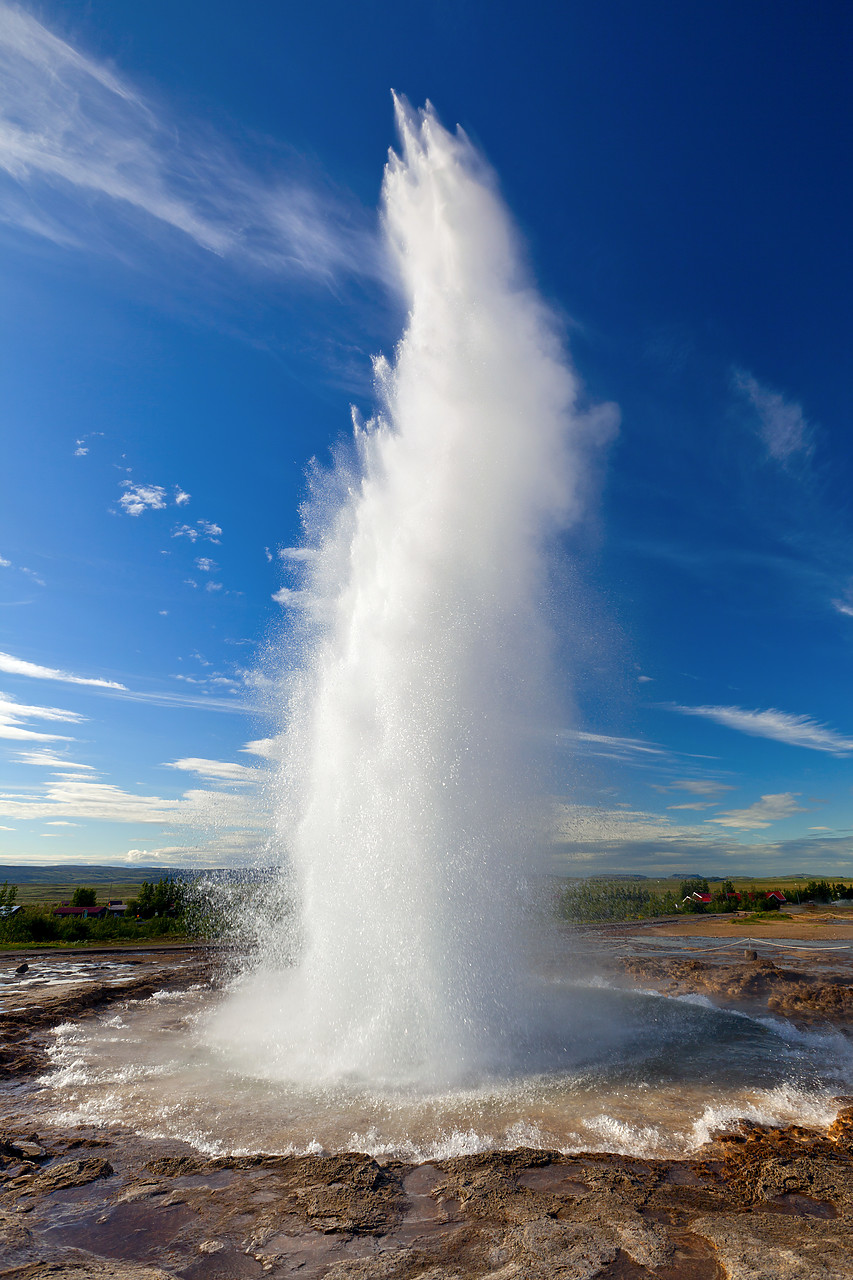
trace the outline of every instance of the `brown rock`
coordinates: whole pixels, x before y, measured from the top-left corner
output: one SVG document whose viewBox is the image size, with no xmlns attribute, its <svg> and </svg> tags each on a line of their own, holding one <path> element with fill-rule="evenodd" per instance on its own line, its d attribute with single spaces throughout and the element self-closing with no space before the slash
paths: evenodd
<svg viewBox="0 0 853 1280">
<path fill-rule="evenodd" d="M 35 1193 L 50 1192 L 70 1187 L 81 1186 L 99 1179 L 112 1176 L 114 1172 L 112 1165 L 105 1159 L 94 1158 L 86 1160 L 71 1160 L 47 1168 L 28 1180 L 27 1189 Z"/>
<path fill-rule="evenodd" d="M 37 1134 L 28 1139 L 20 1138 L 5 1138 L 0 1141 L 0 1153 L 26 1161 L 39 1162 L 48 1158 L 48 1153 L 36 1140 Z"/>
</svg>

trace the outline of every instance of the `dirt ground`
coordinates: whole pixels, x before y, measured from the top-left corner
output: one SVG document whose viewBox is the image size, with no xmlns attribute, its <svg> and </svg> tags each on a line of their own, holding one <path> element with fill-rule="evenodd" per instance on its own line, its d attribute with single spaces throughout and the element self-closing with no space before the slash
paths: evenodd
<svg viewBox="0 0 853 1280">
<path fill-rule="evenodd" d="M 14 970 L 23 959 L 0 955 L 0 1116 L 0 1280 L 95 1280 L 235 1280 L 260 1276 L 344 1280 L 803 1280 L 853 1277 L 853 1099 L 839 1099 L 839 1117 L 827 1133 L 798 1128 L 766 1129 L 743 1122 L 686 1160 L 643 1160 L 607 1154 L 573 1154 L 521 1149 L 414 1165 L 353 1153 L 313 1156 L 254 1155 L 210 1158 L 177 1141 L 145 1140 L 124 1129 L 48 1126 L 36 1113 L 29 1083 L 45 1068 L 49 1029 L 61 1021 L 85 1019 L 112 1002 L 221 978 L 223 956 L 200 952 L 148 952 L 115 956 L 68 957 L 24 990 Z M 831 971 L 811 972 L 808 954 L 785 952 L 777 961 L 744 945 L 734 953 L 697 959 L 673 954 L 629 954 L 612 947 L 611 972 L 623 981 L 670 991 L 698 990 L 729 1006 L 778 1011 L 804 1027 L 827 1024 L 853 1034 L 853 958 L 833 953 Z"/>
<path fill-rule="evenodd" d="M 656 936 L 685 938 L 696 937 L 727 939 L 734 938 L 786 939 L 804 941 L 849 941 L 853 947 L 853 914 L 848 910 L 843 913 L 828 911 L 797 914 L 790 919 L 750 921 L 742 917 L 728 915 L 706 916 L 685 916 L 678 919 L 651 923 L 635 930 L 626 925 L 626 931 L 633 934 L 653 932 Z"/>
</svg>

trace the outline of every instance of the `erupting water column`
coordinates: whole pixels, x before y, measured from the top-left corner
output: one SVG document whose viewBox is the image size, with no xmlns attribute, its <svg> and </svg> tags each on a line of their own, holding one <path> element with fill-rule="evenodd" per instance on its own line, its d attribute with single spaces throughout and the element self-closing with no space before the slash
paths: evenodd
<svg viewBox="0 0 853 1280">
<path fill-rule="evenodd" d="M 419 114 L 397 101 L 401 156 L 391 153 L 383 185 L 383 229 L 409 314 L 393 363 L 376 361 L 377 415 L 356 431 L 358 466 L 333 478 L 342 495 L 306 553 L 302 592 L 308 638 L 301 675 L 289 695 L 280 829 L 300 901 L 299 963 L 273 976 L 274 946 L 256 983 L 266 991 L 261 1052 L 268 1069 L 291 1077 L 426 1086 L 467 1081 L 502 1069 L 523 1019 L 522 886 L 539 832 L 540 765 L 547 728 L 558 723 L 550 671 L 550 636 L 543 609 L 546 546 L 556 530 L 577 514 L 587 446 L 612 428 L 612 415 L 576 413 L 577 387 L 548 310 L 527 279 L 516 236 L 491 174 L 463 133 L 448 134 L 429 107 Z M 310 544 L 317 506 L 308 516 Z"/>
</svg>

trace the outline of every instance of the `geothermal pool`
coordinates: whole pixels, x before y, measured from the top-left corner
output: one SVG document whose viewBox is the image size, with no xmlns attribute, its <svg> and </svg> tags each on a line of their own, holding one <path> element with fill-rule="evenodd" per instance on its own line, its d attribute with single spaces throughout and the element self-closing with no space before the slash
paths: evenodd
<svg viewBox="0 0 853 1280">
<path fill-rule="evenodd" d="M 319 1083 L 289 1078 L 287 1060 L 247 1062 L 239 1044 L 212 1037 L 223 995 L 200 989 L 129 1003 L 89 1021 L 58 1027 L 52 1052 L 54 1070 L 40 1082 L 39 1112 L 52 1123 L 127 1126 L 145 1137 L 176 1137 L 207 1153 L 301 1153 L 352 1150 L 413 1161 L 522 1146 L 572 1151 L 605 1151 L 646 1156 L 685 1156 L 741 1116 L 766 1124 L 797 1123 L 817 1127 L 830 1123 L 838 1108 L 832 1099 L 853 1084 L 853 1048 L 841 1034 L 801 1032 L 782 1019 L 753 1017 L 715 1007 L 702 997 L 672 998 L 595 983 L 548 982 L 549 1025 L 531 1034 L 526 1045 L 507 1046 L 508 1071 L 452 1088 L 377 1087 L 355 1079 Z"/>
</svg>

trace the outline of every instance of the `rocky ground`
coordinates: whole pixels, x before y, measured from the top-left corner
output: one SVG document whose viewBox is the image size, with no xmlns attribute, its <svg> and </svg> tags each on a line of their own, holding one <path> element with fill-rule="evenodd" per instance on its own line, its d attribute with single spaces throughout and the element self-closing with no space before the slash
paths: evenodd
<svg viewBox="0 0 853 1280">
<path fill-rule="evenodd" d="M 86 1016 L 106 1002 L 216 978 L 217 960 L 204 952 L 130 955 L 105 980 L 33 989 L 0 1008 L 0 1070 L 6 1078 L 0 1096 L 0 1277 L 228 1280 L 246 1277 L 323 1277 L 329 1280 L 552 1280 L 774 1280 L 853 1277 L 853 1106 L 844 1106 L 827 1134 L 795 1128 L 768 1130 L 742 1123 L 738 1131 L 721 1136 L 691 1160 L 639 1160 L 603 1154 L 570 1156 L 525 1149 L 421 1164 L 379 1163 L 364 1155 L 208 1158 L 175 1141 L 145 1141 L 124 1130 L 48 1128 L 27 1107 L 27 1081 L 44 1067 L 48 1030 L 59 1021 Z M 676 991 L 700 990 L 727 1003 L 772 1008 L 811 1026 L 828 1021 L 846 1028 L 851 1015 L 849 975 L 842 971 L 817 977 L 800 968 L 740 956 L 730 960 L 626 959 L 620 966 L 637 984 Z"/>
<path fill-rule="evenodd" d="M 630 956 L 620 962 L 621 971 L 638 985 L 672 994 L 702 993 L 729 1008 L 734 1007 L 753 1012 L 769 1012 L 786 1018 L 801 1027 L 832 1026 L 853 1034 L 853 976 L 848 969 L 817 974 L 807 971 L 813 960 L 791 953 L 780 961 L 747 949 L 736 960 L 729 956 L 720 960 L 691 958 Z"/>
</svg>

